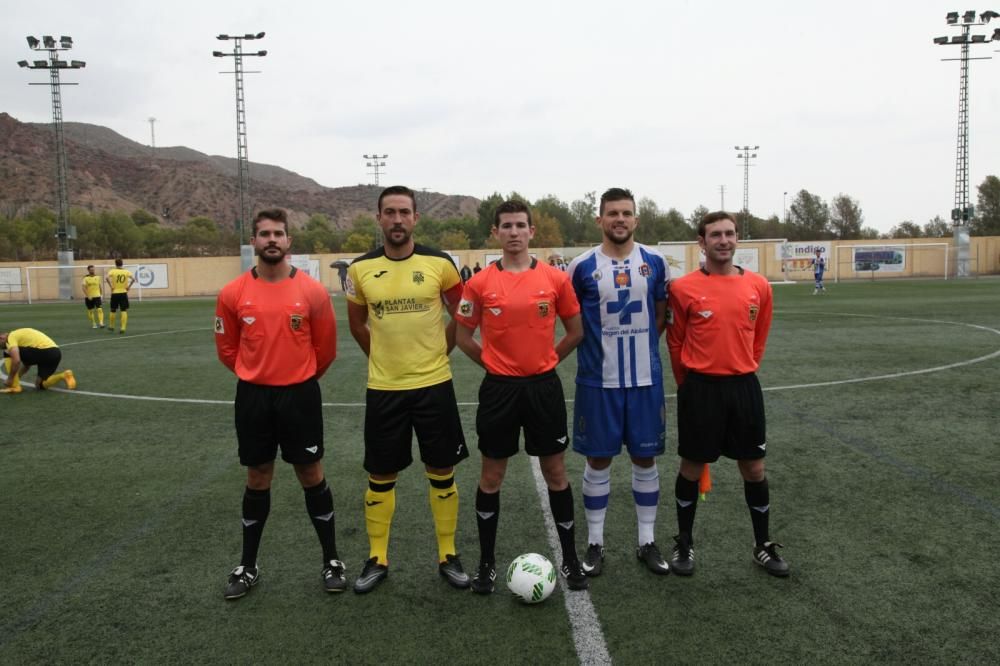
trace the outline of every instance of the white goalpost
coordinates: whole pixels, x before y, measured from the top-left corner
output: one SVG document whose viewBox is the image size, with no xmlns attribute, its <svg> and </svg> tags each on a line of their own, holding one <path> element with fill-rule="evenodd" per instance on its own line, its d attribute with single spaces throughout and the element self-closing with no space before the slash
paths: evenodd
<svg viewBox="0 0 1000 666">
<path fill-rule="evenodd" d="M 87 274 L 87 265 L 63 265 L 61 266 L 30 266 L 25 268 L 25 285 L 27 297 L 27 303 L 31 304 L 35 301 L 57 298 L 59 278 L 66 271 L 70 271 L 73 299 L 83 301 L 82 280 Z M 101 279 L 101 296 L 106 302 L 110 297 L 110 289 L 106 283 L 107 271 L 116 267 L 112 264 L 93 264 L 96 273 Z M 136 294 L 140 303 L 142 299 L 142 285 L 136 280 L 131 291 Z M 141 265 L 136 264 L 124 264 L 123 268 L 128 269 L 135 275 Z"/>
<path fill-rule="evenodd" d="M 838 283 L 843 279 L 867 279 L 913 277 L 948 279 L 950 267 L 950 255 L 953 249 L 952 243 L 899 243 L 886 242 L 878 244 L 861 245 L 853 244 L 834 245 L 834 281 Z"/>
</svg>

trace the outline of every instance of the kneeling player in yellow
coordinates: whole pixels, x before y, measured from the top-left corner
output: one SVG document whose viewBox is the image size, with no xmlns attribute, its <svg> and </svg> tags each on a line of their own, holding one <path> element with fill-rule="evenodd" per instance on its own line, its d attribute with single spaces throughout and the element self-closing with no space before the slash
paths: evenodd
<svg viewBox="0 0 1000 666">
<path fill-rule="evenodd" d="M 68 370 L 59 373 L 55 372 L 61 360 L 61 351 L 53 340 L 38 330 L 26 328 L 0 333 L 0 346 L 3 350 L 6 379 L 0 393 L 21 393 L 20 379 L 33 365 L 37 365 L 36 388 L 44 390 L 53 386 L 60 381 L 64 381 L 68 389 L 76 389 L 76 381 L 72 371 Z"/>
</svg>

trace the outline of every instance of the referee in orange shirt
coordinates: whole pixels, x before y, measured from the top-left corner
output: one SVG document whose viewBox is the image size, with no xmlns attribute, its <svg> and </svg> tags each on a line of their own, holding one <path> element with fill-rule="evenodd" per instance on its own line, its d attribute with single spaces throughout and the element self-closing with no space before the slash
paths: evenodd
<svg viewBox="0 0 1000 666">
<path fill-rule="evenodd" d="M 548 488 L 550 506 L 557 528 L 563 559 L 561 570 L 571 590 L 585 590 L 588 586 L 575 546 L 573 497 L 563 458 L 568 444 L 567 419 L 563 388 L 554 368 L 581 342 L 583 334 L 579 303 L 567 274 L 530 256 L 529 243 L 535 232 L 528 207 L 520 201 L 506 201 L 496 208 L 492 232 L 502 246 L 502 258 L 474 276 L 467 282 L 457 314 L 456 344 L 487 372 L 480 388 L 476 425 L 483 465 L 475 502 L 481 552 L 479 566 L 471 585 L 474 592 L 487 595 L 493 591 L 496 572 L 495 546 L 500 506 L 499 497 L 509 458 L 518 452 L 520 432 L 523 427 L 526 453 L 537 456 Z M 556 315 L 562 320 L 566 334 L 555 343 Z M 480 329 L 482 345 L 472 336 L 477 325 Z"/>
<path fill-rule="evenodd" d="M 725 211 L 706 214 L 698 226 L 698 242 L 705 255 L 704 266 L 670 283 L 668 303 L 672 315 L 668 329 L 668 346 L 677 385 L 680 468 L 675 487 L 679 533 L 672 553 L 671 570 L 680 575 L 691 575 L 695 571 L 692 532 L 698 496 L 698 480 L 706 463 L 715 462 L 721 454 L 736 460 L 744 481 L 744 490 L 755 537 L 753 560 L 773 576 L 788 576 L 789 567 L 776 550 L 781 545 L 771 541 L 768 533 L 769 515 L 769 493 L 764 464 L 766 445 L 764 400 L 756 372 L 763 356 L 772 318 L 772 289 L 765 278 L 733 264 L 738 241 L 738 227 L 735 218 Z"/>
<path fill-rule="evenodd" d="M 223 597 L 230 600 L 245 596 L 259 580 L 257 558 L 262 532 L 270 510 L 270 490 L 278 448 L 284 460 L 292 465 L 304 492 L 307 511 L 321 543 L 323 554 L 322 578 L 326 592 L 340 592 L 347 588 L 343 564 L 336 552 L 333 497 L 325 478 L 321 461 L 324 454 L 322 400 L 318 381 L 336 357 L 336 320 L 326 288 L 285 260 L 291 244 L 285 210 L 276 209 L 260 211 L 254 219 L 252 242 L 258 258 L 256 266 L 226 285 L 218 296 L 214 328 L 218 357 L 239 378 L 235 401 L 235 417 L 240 463 L 247 467 L 247 482 L 242 505 L 243 546 L 240 564 L 230 574 Z"/>
</svg>

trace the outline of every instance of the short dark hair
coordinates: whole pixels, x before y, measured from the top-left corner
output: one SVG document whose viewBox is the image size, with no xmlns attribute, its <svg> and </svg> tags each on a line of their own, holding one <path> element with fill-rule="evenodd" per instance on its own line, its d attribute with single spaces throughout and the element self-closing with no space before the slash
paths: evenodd
<svg viewBox="0 0 1000 666">
<path fill-rule="evenodd" d="M 517 200 L 508 200 L 503 202 L 495 208 L 493 227 L 499 227 L 500 219 L 500 214 L 521 213 L 525 213 L 527 216 L 528 225 L 533 226 L 530 209 L 523 201 Z"/>
<path fill-rule="evenodd" d="M 735 226 L 737 234 L 739 234 L 739 223 L 733 214 L 725 211 L 716 211 L 705 214 L 699 223 L 697 231 L 697 235 L 701 237 L 705 236 L 706 225 L 724 220 L 728 220 L 733 222 Z"/>
<path fill-rule="evenodd" d="M 395 185 L 386 188 L 381 192 L 378 199 L 377 208 L 378 212 L 381 213 L 383 200 L 386 196 L 395 195 L 401 195 L 408 196 L 411 200 L 413 207 L 413 213 L 417 212 L 416 196 L 414 191 L 406 186 L 399 185 Z"/>
<path fill-rule="evenodd" d="M 628 200 L 633 203 L 633 209 L 635 206 L 635 201 L 633 193 L 629 190 L 625 188 L 612 187 L 603 193 L 600 198 L 599 215 L 603 215 L 605 204 L 609 202 Z"/>
<path fill-rule="evenodd" d="M 123 267 L 123 258 L 119 257 L 115 259 L 115 266 L 119 268 Z"/>
<path fill-rule="evenodd" d="M 252 227 L 253 235 L 257 234 L 258 223 L 262 220 L 267 219 L 284 224 L 286 234 L 288 229 L 288 223 L 287 214 L 285 210 L 279 208 L 260 210 L 253 219 Z"/>
<path fill-rule="evenodd" d="M 94 265 L 90 264 L 92 265 L 87 265 L 86 267 L 88 270 L 94 268 Z"/>
</svg>

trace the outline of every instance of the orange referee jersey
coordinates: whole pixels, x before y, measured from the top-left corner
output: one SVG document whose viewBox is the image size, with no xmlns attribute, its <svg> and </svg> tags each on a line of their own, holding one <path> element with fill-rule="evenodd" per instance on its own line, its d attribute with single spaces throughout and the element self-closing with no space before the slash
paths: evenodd
<svg viewBox="0 0 1000 666">
<path fill-rule="evenodd" d="M 580 313 L 580 306 L 567 273 L 533 259 L 529 270 L 515 273 L 504 270 L 499 261 L 476 274 L 466 283 L 456 316 L 458 323 L 472 329 L 480 326 L 483 362 L 489 373 L 510 376 L 529 376 L 541 374 L 555 368 L 559 360 L 555 350 L 555 317 L 568 318 Z"/>
<path fill-rule="evenodd" d="M 672 281 L 669 286 L 668 304 L 671 314 L 667 340 L 675 380 L 679 386 L 689 371 L 712 375 L 736 375 L 756 372 L 763 356 L 772 319 L 772 288 L 763 276 L 740 268 L 739 275 L 717 275 L 698 270 Z"/>
<path fill-rule="evenodd" d="M 225 285 L 218 296 L 214 329 L 219 359 L 242 380 L 256 384 L 275 386 L 286 386 L 321 377 L 336 356 L 336 321 L 328 293 L 320 283 L 293 267 L 288 278 L 272 283 L 259 279 L 255 268 Z"/>
</svg>

